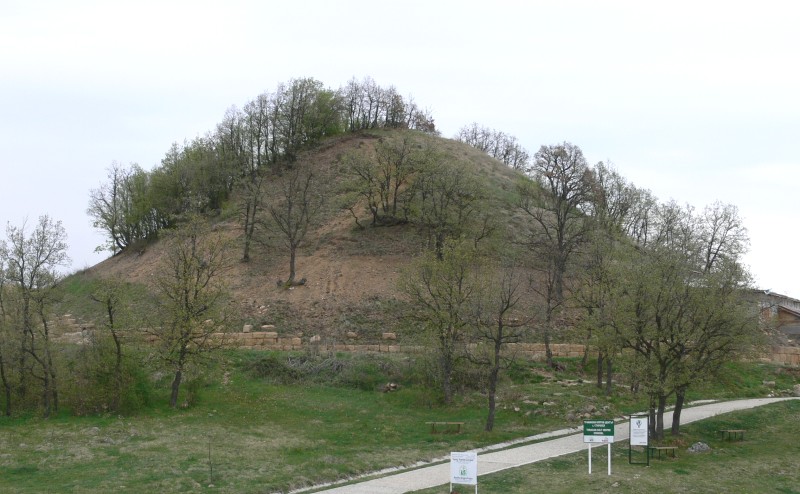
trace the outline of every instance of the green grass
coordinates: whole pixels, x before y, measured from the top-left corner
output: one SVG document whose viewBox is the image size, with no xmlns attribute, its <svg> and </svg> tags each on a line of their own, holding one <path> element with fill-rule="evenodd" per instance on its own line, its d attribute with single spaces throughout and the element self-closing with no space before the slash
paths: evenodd
<svg viewBox="0 0 800 494">
<path fill-rule="evenodd" d="M 613 417 L 625 410 L 643 410 L 643 397 L 630 395 L 622 386 L 611 399 L 579 376 L 574 361 L 567 361 L 567 371 L 556 377 L 545 375 L 543 365 L 529 362 L 517 364 L 501 389 L 495 432 L 483 432 L 486 398 L 469 386 L 453 405 L 444 406 L 426 385 L 416 356 L 266 354 L 259 352 L 227 351 L 183 388 L 182 403 L 189 388 L 194 395 L 188 408 L 175 410 L 166 407 L 169 375 L 154 381 L 150 405 L 133 415 L 71 416 L 64 412 L 48 421 L 34 416 L 0 418 L 0 493 L 76 492 L 81 493 L 130 492 L 175 492 L 268 493 L 346 478 L 384 468 L 443 457 L 451 451 L 465 450 L 574 425 L 565 421 L 567 412 L 591 405 Z M 710 434 L 721 426 L 754 430 L 769 426 L 773 418 L 730 418 L 723 416 L 694 435 Z M 465 433 L 431 435 L 425 421 L 465 421 Z M 551 460 L 544 471 L 559 475 L 581 470 L 580 457 L 574 460 L 568 457 Z M 745 459 L 750 453 L 743 449 L 761 435 L 749 433 L 744 444 L 725 444 L 726 456 Z M 677 462 L 673 468 L 689 473 L 672 473 L 688 479 L 696 467 Z M 777 367 L 759 367 L 751 372 L 774 376 L 783 370 Z M 391 380 L 401 385 L 398 392 L 382 393 L 382 384 Z M 708 398 L 730 391 L 713 387 L 706 390 Z M 279 369 L 292 368 L 297 375 Z M 513 482 L 504 476 L 499 483 Z M 493 492 L 516 492 L 502 488 Z"/>
<path fill-rule="evenodd" d="M 585 451 L 486 476 L 479 477 L 479 493 L 526 494 L 531 492 L 564 493 L 586 492 L 643 493 L 661 492 L 668 493 L 800 493 L 800 444 L 797 440 L 797 425 L 800 420 L 800 401 L 791 401 L 723 415 L 685 426 L 681 437 L 676 443 L 680 445 L 675 459 L 652 459 L 649 467 L 628 464 L 628 447 L 626 443 L 615 443 L 612 448 L 612 476 L 607 476 L 605 447 L 594 450 L 594 472 L 589 476 L 587 459 Z M 716 431 L 725 428 L 745 428 L 747 432 L 745 441 L 722 441 Z M 709 444 L 713 450 L 709 453 L 693 454 L 686 452 L 687 447 L 699 441 Z M 448 492 L 448 485 L 416 492 L 418 494 L 443 494 Z M 472 487 L 460 486 L 458 492 L 472 492 Z"/>
</svg>

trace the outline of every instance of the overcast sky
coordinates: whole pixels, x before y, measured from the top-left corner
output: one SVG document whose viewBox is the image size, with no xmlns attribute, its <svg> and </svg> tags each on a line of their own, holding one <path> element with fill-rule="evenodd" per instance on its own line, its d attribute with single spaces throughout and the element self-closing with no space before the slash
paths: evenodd
<svg viewBox="0 0 800 494">
<path fill-rule="evenodd" d="M 473 122 L 513 135 L 532 154 L 542 145 L 569 141 L 581 147 L 590 162 L 609 161 L 630 181 L 653 192 L 662 201 L 672 199 L 701 208 L 717 200 L 737 205 L 752 238 L 747 261 L 759 287 L 800 298 L 800 198 L 800 66 L 798 62 L 800 5 L 790 1 L 728 2 L 556 1 L 289 1 L 71 1 L 0 0 L 0 224 L 34 225 L 42 213 L 62 221 L 69 236 L 72 270 L 91 266 L 106 256 L 92 252 L 102 241 L 85 214 L 89 190 L 100 185 L 111 162 L 136 163 L 147 169 L 157 166 L 172 142 L 182 142 L 212 130 L 230 106 L 238 106 L 292 78 L 312 76 L 334 90 L 353 77 L 371 76 L 381 86 L 393 86 L 432 112 L 442 136 L 451 137 L 463 126 Z"/>
</svg>

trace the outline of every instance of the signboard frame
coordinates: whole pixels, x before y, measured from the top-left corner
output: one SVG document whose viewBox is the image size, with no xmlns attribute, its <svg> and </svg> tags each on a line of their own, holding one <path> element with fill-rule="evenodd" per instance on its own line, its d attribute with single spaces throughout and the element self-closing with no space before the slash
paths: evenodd
<svg viewBox="0 0 800 494">
<path fill-rule="evenodd" d="M 608 452 L 608 475 L 611 476 L 611 445 L 614 441 L 615 425 L 614 420 L 608 419 L 599 419 L 595 420 L 583 420 L 583 441 L 588 444 L 588 466 L 589 474 L 592 474 L 592 448 L 593 444 L 606 444 Z"/>
<path fill-rule="evenodd" d="M 629 456 L 629 464 L 649 465 L 649 415 L 630 415 Z M 633 446 L 644 446 L 646 461 L 644 462 L 633 462 Z"/>
</svg>

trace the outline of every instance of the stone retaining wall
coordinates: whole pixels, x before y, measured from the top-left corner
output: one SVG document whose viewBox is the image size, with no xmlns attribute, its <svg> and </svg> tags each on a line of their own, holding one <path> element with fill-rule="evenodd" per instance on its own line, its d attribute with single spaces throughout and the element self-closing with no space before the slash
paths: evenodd
<svg viewBox="0 0 800 494">
<path fill-rule="evenodd" d="M 345 338 L 346 342 L 338 341 L 329 341 L 318 336 L 303 339 L 297 336 L 280 336 L 271 325 L 261 326 L 261 331 L 252 331 L 253 326 L 247 324 L 242 332 L 226 333 L 215 333 L 213 338 L 223 342 L 225 346 L 245 349 L 295 351 L 313 348 L 323 351 L 363 353 L 420 353 L 424 348 L 417 346 L 398 344 L 396 333 L 383 333 L 381 343 L 361 344 L 353 342 L 358 336 Z M 87 344 L 95 330 L 94 324 L 80 322 L 70 314 L 66 314 L 50 322 L 57 330 L 54 334 L 54 341 L 76 344 Z M 800 366 L 800 347 L 774 346 L 764 360 L 783 365 Z M 544 360 L 545 356 L 544 344 L 536 343 L 517 343 L 508 345 L 509 351 L 514 354 L 519 355 L 535 360 Z M 554 357 L 582 357 L 584 350 L 584 345 L 568 344 L 550 344 Z M 156 338 L 152 336 L 146 336 L 143 340 L 152 343 Z"/>
<path fill-rule="evenodd" d="M 419 346 L 397 344 L 393 332 L 390 336 L 384 335 L 384 342 L 377 344 L 369 344 L 343 343 L 322 340 L 318 337 L 312 337 L 310 341 L 297 337 L 280 337 L 277 332 L 255 331 L 257 332 L 217 334 L 214 336 L 224 339 L 225 345 L 238 348 L 261 350 L 303 350 L 309 348 L 314 348 L 320 351 L 325 351 L 359 353 L 419 353 L 425 349 Z M 774 363 L 795 366 L 800 366 L 800 347 L 772 347 L 771 352 L 764 358 Z M 534 360 L 544 360 L 546 356 L 544 343 L 517 343 L 508 345 L 509 352 L 521 356 Z M 584 345 L 576 344 L 551 344 L 551 350 L 554 357 L 583 357 Z"/>
<path fill-rule="evenodd" d="M 419 353 L 425 349 L 420 346 L 395 344 L 396 337 L 393 332 L 383 335 L 384 342 L 377 344 L 340 343 L 333 341 L 326 341 L 314 336 L 310 342 L 298 337 L 280 337 L 277 332 L 252 331 L 237 333 L 215 333 L 213 338 L 224 341 L 225 346 L 245 349 L 264 350 L 302 350 L 308 348 L 315 348 L 321 351 L 326 351 L 360 353 Z M 510 352 L 534 359 L 544 359 L 546 354 L 544 344 L 519 343 L 509 345 Z M 582 357 L 584 349 L 584 345 L 558 344 L 552 344 L 551 349 L 555 357 Z"/>
<path fill-rule="evenodd" d="M 772 347 L 770 358 L 771 362 L 794 366 L 800 366 L 800 347 Z"/>
</svg>

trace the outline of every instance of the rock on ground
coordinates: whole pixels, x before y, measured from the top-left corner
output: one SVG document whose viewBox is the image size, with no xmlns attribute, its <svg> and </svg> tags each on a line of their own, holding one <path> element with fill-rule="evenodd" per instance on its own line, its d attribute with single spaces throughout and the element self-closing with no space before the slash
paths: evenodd
<svg viewBox="0 0 800 494">
<path fill-rule="evenodd" d="M 712 451 L 709 445 L 705 443 L 701 442 L 697 442 L 686 450 L 690 453 L 700 453 Z"/>
</svg>

